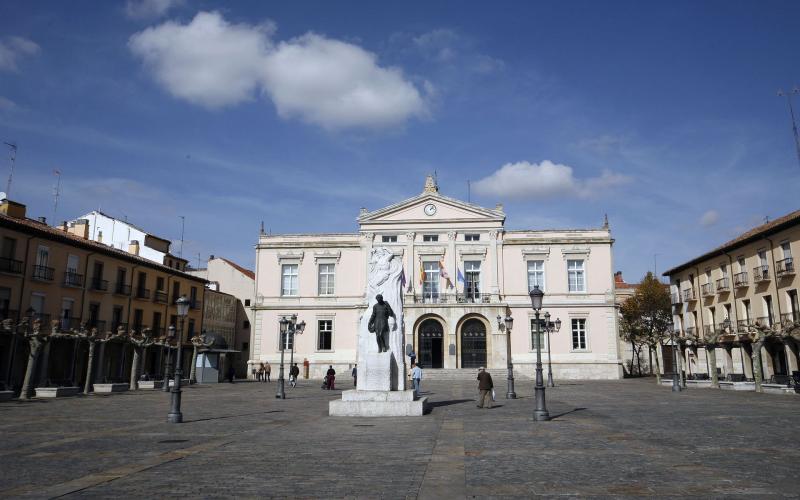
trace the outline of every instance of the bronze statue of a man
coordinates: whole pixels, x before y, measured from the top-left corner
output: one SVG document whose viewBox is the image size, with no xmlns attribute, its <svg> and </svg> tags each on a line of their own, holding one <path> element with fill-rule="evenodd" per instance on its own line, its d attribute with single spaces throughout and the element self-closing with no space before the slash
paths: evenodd
<svg viewBox="0 0 800 500">
<path fill-rule="evenodd" d="M 379 293 L 376 297 L 377 302 L 373 307 L 372 313 L 368 325 L 368 330 L 376 335 L 379 353 L 389 351 L 389 331 L 390 333 L 389 317 L 397 319 L 389 303 L 383 301 L 383 296 Z"/>
</svg>

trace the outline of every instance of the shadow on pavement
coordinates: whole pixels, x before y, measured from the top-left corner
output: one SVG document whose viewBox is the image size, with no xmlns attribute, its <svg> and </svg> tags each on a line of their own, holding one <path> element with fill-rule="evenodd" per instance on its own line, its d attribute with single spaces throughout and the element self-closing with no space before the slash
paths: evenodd
<svg viewBox="0 0 800 500">
<path fill-rule="evenodd" d="M 225 419 L 242 417 L 247 416 L 260 415 L 264 414 L 277 413 L 281 413 L 285 411 L 281 410 L 271 410 L 269 411 L 259 412 L 231 415 L 217 417 L 199 418 L 201 419 L 184 420 L 184 423 L 189 423 L 205 421 Z"/>
<path fill-rule="evenodd" d="M 550 420 L 554 420 L 566 415 L 572 413 L 579 411 L 585 410 L 588 408 L 580 407 L 579 408 L 575 408 L 571 410 L 554 415 L 551 416 Z"/>
<path fill-rule="evenodd" d="M 433 402 L 428 403 L 428 406 L 432 408 L 440 407 L 458 404 L 466 402 L 475 401 L 475 399 L 460 399 L 456 400 L 441 401 Z"/>
</svg>

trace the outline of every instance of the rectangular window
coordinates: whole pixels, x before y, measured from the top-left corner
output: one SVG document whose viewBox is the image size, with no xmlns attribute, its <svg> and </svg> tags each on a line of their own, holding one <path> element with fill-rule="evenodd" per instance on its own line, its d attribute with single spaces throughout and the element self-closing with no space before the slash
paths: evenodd
<svg viewBox="0 0 800 500">
<path fill-rule="evenodd" d="M 438 242 L 438 235 L 423 235 L 423 242 Z"/>
<path fill-rule="evenodd" d="M 544 331 L 545 322 L 544 319 L 540 318 L 539 323 L 539 334 L 537 339 L 536 319 L 531 317 L 530 321 L 531 341 L 531 349 L 536 351 L 537 347 L 538 341 L 542 341 L 541 348 L 543 350 L 547 350 L 547 340 Z"/>
<path fill-rule="evenodd" d="M 288 333 L 281 334 L 280 337 L 279 344 L 278 348 L 281 349 L 281 342 L 282 342 L 284 350 L 292 350 L 293 346 L 293 336 Z"/>
<path fill-rule="evenodd" d="M 42 267 L 47 267 L 49 259 L 49 248 L 45 246 L 40 245 L 37 250 L 36 265 Z"/>
<path fill-rule="evenodd" d="M 533 290 L 534 286 L 538 286 L 540 290 L 544 290 L 545 284 L 544 277 L 544 261 L 538 260 L 533 261 L 528 261 L 527 267 L 528 269 L 528 290 Z"/>
<path fill-rule="evenodd" d="M 323 295 L 327 296 L 334 295 L 335 271 L 335 264 L 319 264 L 318 291 L 319 295 Z"/>
<path fill-rule="evenodd" d="M 767 266 L 768 262 L 766 252 L 765 250 L 759 250 L 758 252 L 759 264 L 762 266 Z"/>
<path fill-rule="evenodd" d="M 739 272 L 745 272 L 747 271 L 746 266 L 746 262 L 744 257 L 739 257 L 738 260 Z"/>
<path fill-rule="evenodd" d="M 0 287 L 0 320 L 5 319 L 16 319 L 13 314 L 10 310 L 11 288 Z"/>
<path fill-rule="evenodd" d="M 397 242 L 397 235 L 383 235 L 382 238 L 382 242 L 385 243 L 393 243 Z"/>
<path fill-rule="evenodd" d="M 296 296 L 298 292 L 298 264 L 284 264 L 282 267 L 282 277 L 281 296 Z"/>
<path fill-rule="evenodd" d="M 143 323 L 143 309 L 134 309 L 133 322 L 132 328 L 136 333 L 140 334 L 144 326 Z"/>
<path fill-rule="evenodd" d="M 783 259 L 788 259 L 792 257 L 791 251 L 790 244 L 789 242 L 785 242 L 781 244 L 781 246 L 783 254 Z"/>
<path fill-rule="evenodd" d="M 727 266 L 725 264 L 721 264 L 720 267 L 721 273 L 723 278 L 727 278 L 728 274 Z"/>
<path fill-rule="evenodd" d="M 163 277 L 157 277 L 156 280 L 156 290 L 161 291 L 165 291 L 165 281 Z"/>
<path fill-rule="evenodd" d="M 332 336 L 333 320 L 318 320 L 318 350 L 332 350 Z"/>
<path fill-rule="evenodd" d="M 480 275 L 481 261 L 465 261 L 464 264 L 465 274 L 464 278 L 465 278 L 464 290 L 465 298 L 470 302 L 479 302 L 480 298 Z"/>
<path fill-rule="evenodd" d="M 571 318 L 572 334 L 572 350 L 583 350 L 587 349 L 586 326 L 586 319 L 582 318 Z"/>
<path fill-rule="evenodd" d="M 174 304 L 180 296 L 180 283 L 178 282 L 173 282 L 172 299 L 172 303 Z"/>
<path fill-rule="evenodd" d="M 114 306 L 112 310 L 112 325 L 111 331 L 115 334 L 118 330 L 118 326 L 123 326 L 127 331 L 127 325 L 123 325 L 122 321 L 123 315 L 123 306 Z"/>
<path fill-rule="evenodd" d="M 584 261 L 582 260 L 567 260 L 568 268 L 568 286 L 570 292 L 586 292 Z"/>
<path fill-rule="evenodd" d="M 7 259 L 14 260 L 16 257 L 16 239 L 7 237 L 3 237 L 2 252 L 0 255 L 2 258 Z"/>
<path fill-rule="evenodd" d="M 423 284 L 423 301 L 436 301 L 439 297 L 439 276 L 440 270 L 438 262 L 423 262 L 423 266 L 425 277 Z"/>
<path fill-rule="evenodd" d="M 465 234 L 465 241 L 479 241 L 480 239 L 480 234 Z"/>
</svg>

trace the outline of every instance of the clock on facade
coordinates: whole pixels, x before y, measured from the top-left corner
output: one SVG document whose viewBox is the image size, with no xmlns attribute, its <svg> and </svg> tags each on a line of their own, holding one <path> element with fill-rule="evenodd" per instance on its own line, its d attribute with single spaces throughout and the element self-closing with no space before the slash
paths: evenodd
<svg viewBox="0 0 800 500">
<path fill-rule="evenodd" d="M 426 215 L 431 216 L 435 214 L 437 209 L 435 205 L 433 204 L 428 204 L 424 206 L 424 211 Z"/>
</svg>

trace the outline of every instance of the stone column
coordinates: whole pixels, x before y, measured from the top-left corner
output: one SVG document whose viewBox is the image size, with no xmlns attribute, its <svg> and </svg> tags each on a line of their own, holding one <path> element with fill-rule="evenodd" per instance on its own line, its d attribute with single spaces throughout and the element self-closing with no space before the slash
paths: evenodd
<svg viewBox="0 0 800 500">
<path fill-rule="evenodd" d="M 724 360 L 725 364 L 725 376 L 734 373 L 733 363 L 732 348 L 731 346 L 724 346 L 725 356 Z"/>
<path fill-rule="evenodd" d="M 490 277 L 490 289 L 489 291 L 492 295 L 492 301 L 499 301 L 499 279 L 498 272 L 499 268 L 498 261 L 498 254 L 497 249 L 499 232 L 496 229 L 488 232 L 490 238 L 489 245 L 489 250 L 488 267 L 491 274 Z"/>
<path fill-rule="evenodd" d="M 797 347 L 793 345 L 791 341 L 789 341 L 784 344 L 785 353 L 787 361 L 788 373 L 791 377 L 793 371 L 799 370 L 798 365 L 798 354 Z"/>
<path fill-rule="evenodd" d="M 752 351 L 752 345 L 748 348 L 740 345 L 740 349 L 744 357 L 744 361 L 743 371 L 745 378 L 750 379 L 754 379 L 753 370 L 752 359 L 751 355 Z"/>
<path fill-rule="evenodd" d="M 374 233 L 370 232 L 366 232 L 361 234 L 361 246 L 364 257 L 364 282 L 366 286 L 368 280 L 369 272 L 369 259 L 370 253 L 373 247 Z"/>
</svg>

